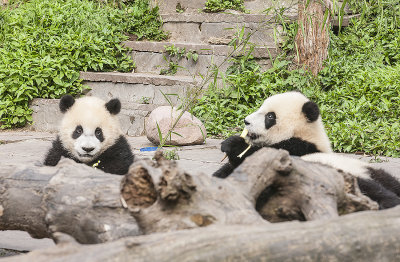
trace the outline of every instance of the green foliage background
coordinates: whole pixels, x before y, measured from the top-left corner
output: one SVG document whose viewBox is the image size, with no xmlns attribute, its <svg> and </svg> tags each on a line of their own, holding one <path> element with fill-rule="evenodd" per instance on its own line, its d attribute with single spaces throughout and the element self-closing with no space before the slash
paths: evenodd
<svg viewBox="0 0 400 262">
<path fill-rule="evenodd" d="M 263 73 L 250 54 L 236 59 L 234 65 L 225 72 L 226 88 L 221 89 L 211 85 L 207 92 L 194 109 L 195 114 L 204 120 L 209 133 L 226 137 L 243 129 L 243 118 L 252 112 L 270 95 L 291 90 L 299 90 L 319 104 L 328 134 L 336 151 L 343 152 L 361 151 L 375 155 L 400 156 L 400 55 L 400 4 L 398 0 L 351 0 L 351 6 L 363 15 L 359 18 L 352 20 L 351 25 L 337 35 L 331 32 L 331 45 L 325 67 L 316 78 L 301 69 L 288 70 L 293 67 L 290 55 L 297 26 L 290 24 L 286 25 L 288 38 L 281 48 L 288 52 L 275 59 L 272 67 Z M 119 8 L 89 0 L 56 0 L 50 1 L 33 0 L 29 1 L 10 1 L 11 7 L 0 9 L 0 128 L 22 126 L 31 121 L 30 101 L 35 97 L 57 98 L 67 93 L 79 95 L 84 88 L 79 78 L 79 70 L 106 71 L 116 70 L 124 72 L 131 71 L 135 64 L 120 43 L 128 38 L 125 33 L 135 34 L 138 39 L 163 40 L 167 35 L 161 31 L 161 23 L 157 8 L 151 8 L 146 0 L 139 0 Z M 220 3 L 229 6 L 229 1 L 214 4 L 208 0 L 214 12 Z M 231 1 L 237 7 L 243 2 Z"/>
<path fill-rule="evenodd" d="M 145 38 L 159 40 L 163 39 L 167 36 L 161 30 L 161 21 L 159 17 L 157 8 L 151 8 L 146 0 L 139 0 L 121 9 L 89 0 L 54 0 L 50 1 L 38 0 L 29 1 L 12 1 L 12 5 L 5 9 L 0 9 L 0 118 L 1 128 L 23 126 L 32 120 L 28 102 L 37 97 L 46 98 L 58 98 L 67 93 L 75 95 L 80 94 L 84 88 L 78 78 L 80 70 L 105 71 L 116 70 L 126 72 L 133 69 L 134 64 L 126 49 L 121 46 L 121 42 L 129 38 L 123 33 L 130 33 L 135 35 L 140 39 Z"/>
<path fill-rule="evenodd" d="M 301 69 L 288 70 L 292 63 L 288 57 L 284 55 L 277 58 L 269 70 L 261 72 L 252 58 L 238 58 L 235 65 L 226 76 L 227 86 L 223 89 L 211 86 L 195 108 L 193 112 L 204 121 L 209 134 L 227 136 L 241 131 L 244 125 L 243 119 L 259 107 L 267 96 L 291 90 L 299 90 L 319 104 L 326 129 L 335 151 L 342 152 L 355 152 L 360 151 L 376 155 L 400 157 L 400 29 L 400 4 L 398 0 L 378 1 L 379 0 L 359 1 L 350 1 L 351 7 L 362 14 L 360 18 L 352 20 L 351 26 L 347 27 L 338 35 L 331 33 L 331 44 L 329 50 L 329 59 L 325 62 L 325 67 L 316 78 Z M 292 24 L 287 26 L 288 40 L 282 47 L 284 51 L 292 50 L 296 26 Z"/>
<path fill-rule="evenodd" d="M 205 7 L 204 11 L 209 12 L 219 12 L 228 9 L 236 10 L 244 12 L 245 10 L 244 4 L 244 0 L 207 0 L 205 3 Z"/>
</svg>

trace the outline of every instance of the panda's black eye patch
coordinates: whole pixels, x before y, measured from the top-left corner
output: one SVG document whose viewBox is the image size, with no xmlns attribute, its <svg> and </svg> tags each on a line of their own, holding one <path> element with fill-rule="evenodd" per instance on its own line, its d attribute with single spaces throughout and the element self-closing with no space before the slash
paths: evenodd
<svg viewBox="0 0 400 262">
<path fill-rule="evenodd" d="M 268 112 L 265 116 L 265 128 L 268 129 L 275 125 L 276 123 L 276 114 L 273 112 Z"/>
<path fill-rule="evenodd" d="M 82 134 L 83 133 L 83 129 L 81 125 L 78 125 L 75 129 L 72 135 L 72 138 L 75 139 L 79 138 Z"/>
<path fill-rule="evenodd" d="M 97 139 L 101 142 L 105 141 L 104 140 L 104 136 L 101 128 L 97 127 L 95 131 L 95 135 Z"/>
</svg>

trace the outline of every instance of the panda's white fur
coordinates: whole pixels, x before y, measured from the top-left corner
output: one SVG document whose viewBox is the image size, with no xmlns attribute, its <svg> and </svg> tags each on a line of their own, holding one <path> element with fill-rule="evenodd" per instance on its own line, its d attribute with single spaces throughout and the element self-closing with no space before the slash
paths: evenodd
<svg viewBox="0 0 400 262">
<path fill-rule="evenodd" d="M 370 164 L 357 159 L 352 158 L 340 155 L 336 153 L 315 153 L 311 154 L 305 155 L 300 158 L 306 161 L 320 163 L 334 168 L 339 169 L 356 177 L 367 179 L 371 179 L 369 173 L 368 168 L 374 168 Z"/>
<path fill-rule="evenodd" d="M 248 136 L 256 135 L 257 139 L 251 140 L 252 144 L 263 146 L 267 146 L 273 144 L 295 137 L 301 138 L 303 140 L 314 144 L 318 148 L 320 152 L 332 152 L 332 151 L 329 139 L 325 131 L 320 114 L 316 121 L 310 122 L 302 112 L 302 106 L 310 100 L 302 94 L 298 92 L 285 92 L 287 93 L 277 94 L 267 98 L 258 110 L 245 118 L 246 126 L 249 132 Z M 265 115 L 269 112 L 274 112 L 276 115 L 276 124 L 268 129 L 265 128 L 264 121 Z"/>
<path fill-rule="evenodd" d="M 61 122 L 59 133 L 63 146 L 77 159 L 84 163 L 90 162 L 102 153 L 108 148 L 115 143 L 122 133 L 117 115 L 110 114 L 105 106 L 106 102 L 96 97 L 82 97 L 84 98 L 77 99 L 74 104 L 65 114 Z M 83 132 L 77 139 L 73 139 L 71 135 L 79 124 L 83 126 Z M 96 138 L 95 133 L 97 127 L 101 127 L 102 131 L 104 134 L 104 141 L 102 142 Z M 82 148 L 94 148 L 89 154 Z M 94 118 L 93 111 L 96 114 Z"/>
</svg>

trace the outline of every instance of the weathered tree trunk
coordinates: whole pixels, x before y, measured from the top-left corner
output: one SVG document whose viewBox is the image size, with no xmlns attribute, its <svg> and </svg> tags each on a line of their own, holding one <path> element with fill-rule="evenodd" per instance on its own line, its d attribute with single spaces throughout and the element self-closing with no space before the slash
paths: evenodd
<svg viewBox="0 0 400 262">
<path fill-rule="evenodd" d="M 63 232 L 72 236 L 81 243 L 98 243 L 118 239 L 125 236 L 139 235 L 140 231 L 135 220 L 126 209 L 122 206 L 119 195 L 121 176 L 110 175 L 82 164 L 78 164 L 71 160 L 65 158 L 57 167 L 37 166 L 1 166 L 0 171 L 0 209 L 4 209 L 0 217 L 0 230 L 21 230 L 26 231 L 36 238 L 52 237 L 53 232 Z"/>
<path fill-rule="evenodd" d="M 159 152 L 155 157 L 157 162 L 146 160 L 135 162 L 125 177 L 110 175 L 67 159 L 63 160 L 56 167 L 32 166 L 23 168 L 6 166 L 0 170 L 0 206 L 3 210 L 0 216 L 0 230 L 16 229 L 27 231 L 35 237 L 52 237 L 55 232 L 67 233 L 81 243 L 98 243 L 114 240 L 122 237 L 202 227 L 213 225 L 255 225 L 264 226 L 268 224 L 254 208 L 257 200 L 265 188 L 274 188 L 274 193 L 266 200 L 268 205 L 261 205 L 260 214 L 271 221 L 280 221 L 297 219 L 312 220 L 334 218 L 338 216 L 338 206 L 343 213 L 376 208 L 376 203 L 361 195 L 352 179 L 345 185 L 342 174 L 331 168 L 314 163 L 304 162 L 300 158 L 290 157 L 287 151 L 264 148 L 245 160 L 243 164 L 227 179 L 220 179 L 203 174 L 191 175 L 179 169 L 175 161 L 165 160 Z"/>
<path fill-rule="evenodd" d="M 332 4 L 330 0 L 309 0 L 311 1 L 303 0 L 299 0 L 298 5 L 298 26 L 299 26 L 295 41 L 297 45 L 298 53 L 298 63 L 305 66 L 313 75 L 317 75 L 320 70 L 322 69 L 324 60 L 328 57 L 329 35 L 328 29 L 330 26 L 330 13 L 328 12 L 325 18 L 325 12 L 332 9 Z M 305 4 L 309 1 L 308 5 Z"/>
<path fill-rule="evenodd" d="M 177 231 L 127 238 L 107 243 L 95 245 L 79 245 L 66 235 L 57 235 L 59 243 L 55 248 L 44 250 L 33 251 L 28 254 L 6 259 L 10 262 L 16 261 L 20 262 L 75 261 L 175 261 L 267 261 L 271 262 L 292 261 L 339 261 L 343 262 L 364 261 L 400 261 L 400 207 L 379 211 L 370 211 L 356 213 L 328 220 L 305 222 L 294 222 L 260 225 L 213 226 L 188 230 Z"/>
</svg>

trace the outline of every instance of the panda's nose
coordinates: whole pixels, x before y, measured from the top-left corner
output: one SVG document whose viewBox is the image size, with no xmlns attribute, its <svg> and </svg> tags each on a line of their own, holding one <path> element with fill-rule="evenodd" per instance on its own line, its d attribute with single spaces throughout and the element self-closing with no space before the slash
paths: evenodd
<svg viewBox="0 0 400 262">
<path fill-rule="evenodd" d="M 246 118 L 244 121 L 245 125 L 249 125 L 250 124 L 247 120 L 246 122 Z"/>
<path fill-rule="evenodd" d="M 82 147 L 82 149 L 88 153 L 94 150 L 94 147 Z"/>
</svg>

